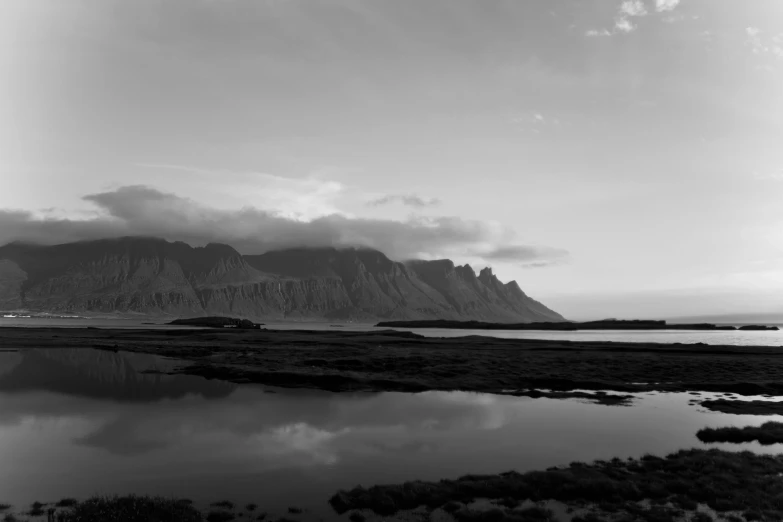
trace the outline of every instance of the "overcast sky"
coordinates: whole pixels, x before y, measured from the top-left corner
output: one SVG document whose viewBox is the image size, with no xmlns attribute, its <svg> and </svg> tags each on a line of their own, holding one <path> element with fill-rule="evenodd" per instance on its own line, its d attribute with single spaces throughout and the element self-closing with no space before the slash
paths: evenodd
<svg viewBox="0 0 783 522">
<path fill-rule="evenodd" d="M 490 264 L 502 280 L 516 279 L 525 291 L 571 318 L 783 312 L 783 16 L 783 0 L 573 0 L 4 0 L 0 29 L 0 243 L 21 237 L 50 242 L 118 234 L 155 234 L 196 243 L 222 239 L 246 252 L 303 244 L 369 244 L 398 259 L 447 257 L 479 268 Z"/>
</svg>

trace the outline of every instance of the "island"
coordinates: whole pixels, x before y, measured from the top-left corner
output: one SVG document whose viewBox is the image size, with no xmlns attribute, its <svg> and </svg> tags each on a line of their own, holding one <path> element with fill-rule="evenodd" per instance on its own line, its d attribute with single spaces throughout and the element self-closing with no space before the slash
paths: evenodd
<svg viewBox="0 0 783 522">
<path fill-rule="evenodd" d="M 738 328 L 739 330 L 748 331 L 776 331 L 780 329 L 776 326 L 752 325 L 743 325 Z"/>
<path fill-rule="evenodd" d="M 686 324 L 670 324 L 663 320 L 626 320 L 609 319 L 605 320 L 582 322 L 541 322 L 519 323 L 499 323 L 475 321 L 429 320 L 397 321 L 385 321 L 377 323 L 376 327 L 397 328 L 427 328 L 460 329 L 504 330 L 542 330 L 565 331 L 594 330 L 715 330 L 737 330 L 737 327 L 728 325 L 717 325 L 708 323 Z M 779 330 L 776 326 L 747 325 L 739 327 L 739 330 Z"/>
<path fill-rule="evenodd" d="M 260 323 L 255 323 L 246 319 L 233 318 L 229 317 L 212 316 L 210 317 L 202 317 L 182 319 L 177 319 L 168 323 L 169 325 L 182 326 L 196 326 L 210 328 L 228 328 L 251 329 L 258 329 L 264 324 Z"/>
</svg>

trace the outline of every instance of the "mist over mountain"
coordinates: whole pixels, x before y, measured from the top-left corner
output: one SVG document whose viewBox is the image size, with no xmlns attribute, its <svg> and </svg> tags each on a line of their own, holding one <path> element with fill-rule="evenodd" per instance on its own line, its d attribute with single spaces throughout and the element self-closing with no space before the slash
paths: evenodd
<svg viewBox="0 0 783 522">
<path fill-rule="evenodd" d="M 526 295 L 516 282 L 503 283 L 487 267 L 478 274 L 468 265 L 458 266 L 449 260 L 395 262 L 379 251 L 367 248 L 297 248 L 273 251 L 258 255 L 243 255 L 229 245 L 213 243 L 200 247 L 148 237 L 125 237 L 46 246 L 16 242 L 0 247 L 0 308 L 56 312 L 136 313 L 154 316 L 232 315 L 258 320 L 284 319 L 291 320 L 459 319 L 506 322 L 561 321 L 563 317 Z"/>
</svg>

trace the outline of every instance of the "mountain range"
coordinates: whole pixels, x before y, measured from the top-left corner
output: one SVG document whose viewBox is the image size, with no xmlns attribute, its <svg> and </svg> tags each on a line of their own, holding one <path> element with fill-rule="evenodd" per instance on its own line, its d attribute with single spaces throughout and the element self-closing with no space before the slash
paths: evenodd
<svg viewBox="0 0 783 522">
<path fill-rule="evenodd" d="M 230 315 L 256 320 L 321 320 L 350 321 L 438 319 L 473 320 L 505 322 L 565 321 L 562 316 L 526 295 L 516 282 L 502 283 L 487 267 L 477 274 L 469 265 L 457 266 L 450 260 L 395 262 L 377 250 L 361 248 L 300 248 L 269 252 L 259 255 L 243 255 L 228 245 L 212 243 L 202 247 L 148 237 L 124 237 L 47 246 L 17 242 L 0 247 L 0 309 L 79 313 L 132 313 L 154 316 Z"/>
</svg>

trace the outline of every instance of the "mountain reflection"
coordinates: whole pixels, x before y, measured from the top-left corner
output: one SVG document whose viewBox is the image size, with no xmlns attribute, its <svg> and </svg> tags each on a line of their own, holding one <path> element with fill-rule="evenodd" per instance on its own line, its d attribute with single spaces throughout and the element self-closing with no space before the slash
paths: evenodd
<svg viewBox="0 0 783 522">
<path fill-rule="evenodd" d="M 69 440 L 78 447 L 99 449 L 117 455 L 139 455 L 169 450 L 167 457 L 186 451 L 203 453 L 202 458 L 220 460 L 241 453 L 248 460 L 261 460 L 267 463 L 282 459 L 300 464 L 314 463 L 329 464 L 337 462 L 340 446 L 362 453 L 427 451 L 429 442 L 410 440 L 411 431 L 424 434 L 459 429 L 496 429 L 504 424 L 503 409 L 493 407 L 495 397 L 468 393 L 376 394 L 335 394 L 310 390 L 282 390 L 273 394 L 258 386 L 242 386 L 190 376 L 138 373 L 150 369 L 166 369 L 177 363 L 146 354 L 118 353 L 88 349 L 34 349 L 15 352 L 0 352 L 0 426 L 18 425 L 25 419 L 35 419 L 39 422 L 78 420 L 82 428 L 72 432 Z"/>
<path fill-rule="evenodd" d="M 306 498 L 323 505 L 334 489 L 418 479 L 436 479 L 468 473 L 499 472 L 514 468 L 522 470 L 581 460 L 638 454 L 642 450 L 663 453 L 699 443 L 693 435 L 701 427 L 727 422 L 721 415 L 699 413 L 687 404 L 688 397 L 649 396 L 633 408 L 612 408 L 595 404 L 458 392 L 390 393 L 333 393 L 283 388 L 274 393 L 260 386 L 231 384 L 187 376 L 170 376 L 138 373 L 149 368 L 165 368 L 171 361 L 137 354 L 55 349 L 0 353 L 0 479 L 5 494 L 15 502 L 117 492 L 185 496 L 213 501 L 222 498 L 285 508 Z"/>
<path fill-rule="evenodd" d="M 190 394 L 195 394 L 212 399 L 227 397 L 236 389 L 236 385 L 227 382 L 208 380 L 190 376 L 139 373 L 145 370 L 164 370 L 173 368 L 176 364 L 150 354 L 120 353 L 92 349 L 65 348 L 61 349 L 32 349 L 13 352 L 0 352 L 0 392 L 11 392 L 48 391 L 62 394 L 123 402 L 147 402 L 180 398 Z"/>
</svg>

